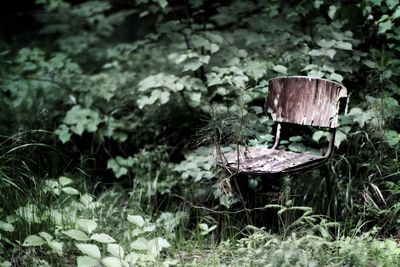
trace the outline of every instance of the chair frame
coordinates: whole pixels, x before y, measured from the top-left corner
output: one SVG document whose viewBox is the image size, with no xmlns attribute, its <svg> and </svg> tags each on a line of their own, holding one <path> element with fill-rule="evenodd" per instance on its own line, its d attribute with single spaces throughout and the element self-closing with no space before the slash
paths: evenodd
<svg viewBox="0 0 400 267">
<path fill-rule="evenodd" d="M 281 140 L 282 124 L 306 125 L 316 127 L 329 128 L 328 143 L 327 149 L 325 153 L 317 158 L 283 170 L 280 172 L 266 172 L 246 171 L 240 170 L 240 160 L 237 169 L 226 164 L 219 164 L 228 169 L 235 170 L 238 172 L 252 174 L 290 174 L 303 172 L 309 169 L 317 167 L 323 164 L 329 159 L 333 152 L 336 129 L 339 126 L 338 119 L 340 99 L 346 98 L 348 104 L 348 96 L 346 87 L 339 83 L 325 79 L 302 76 L 284 76 L 275 78 L 269 80 L 269 92 L 265 101 L 265 112 L 271 114 L 273 119 L 277 123 L 274 143 L 271 149 L 278 150 L 279 145 Z M 303 113 L 298 113 L 296 109 L 302 109 Z M 307 93 L 310 99 L 306 98 Z M 299 98 L 301 100 L 296 102 Z M 272 107 L 272 110 L 268 110 Z"/>
</svg>

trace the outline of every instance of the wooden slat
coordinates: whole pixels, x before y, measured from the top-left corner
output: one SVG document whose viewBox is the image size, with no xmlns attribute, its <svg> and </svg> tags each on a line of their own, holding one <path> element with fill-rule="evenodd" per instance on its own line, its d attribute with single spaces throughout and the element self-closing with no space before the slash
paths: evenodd
<svg viewBox="0 0 400 267">
<path fill-rule="evenodd" d="M 347 97 L 347 89 L 341 84 L 323 79 L 314 78 L 299 76 L 292 77 L 284 77 L 271 79 L 269 82 L 269 89 L 266 101 L 266 109 L 272 116 L 275 121 L 323 127 L 336 128 L 338 125 L 339 99 L 343 97 Z"/>
<path fill-rule="evenodd" d="M 231 169 L 239 172 L 254 173 L 278 173 L 286 171 L 298 166 L 323 159 L 323 157 L 307 153 L 298 153 L 287 151 L 273 149 L 269 149 L 265 147 L 252 147 L 247 150 L 245 155 L 241 154 L 239 157 L 239 170 L 237 161 L 238 159 L 236 151 L 230 152 L 224 154 L 226 161 L 225 163 L 219 163 Z"/>
</svg>

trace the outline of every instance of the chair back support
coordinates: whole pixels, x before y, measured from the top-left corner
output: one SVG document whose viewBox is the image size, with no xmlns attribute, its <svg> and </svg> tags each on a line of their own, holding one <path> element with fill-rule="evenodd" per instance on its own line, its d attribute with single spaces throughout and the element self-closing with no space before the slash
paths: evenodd
<svg viewBox="0 0 400 267">
<path fill-rule="evenodd" d="M 347 90 L 343 85 L 335 82 L 323 79 L 303 76 L 293 76 L 289 77 L 280 77 L 269 80 L 269 87 L 268 94 L 265 105 L 266 111 L 271 114 L 274 121 L 321 127 L 334 128 L 339 127 L 338 118 L 340 99 L 347 97 Z"/>
</svg>

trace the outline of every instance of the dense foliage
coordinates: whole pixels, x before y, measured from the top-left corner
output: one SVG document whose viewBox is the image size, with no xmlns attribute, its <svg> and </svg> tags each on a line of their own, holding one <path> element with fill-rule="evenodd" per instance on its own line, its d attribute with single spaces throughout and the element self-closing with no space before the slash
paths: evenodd
<svg viewBox="0 0 400 267">
<path fill-rule="evenodd" d="M 400 142 L 400 85 L 400 4 L 393 0 L 327 1 L 238 1 L 175 0 L 93 1 L 36 0 L 33 12 L 24 14 L 34 27 L 14 33 L 2 25 L 0 44 L 0 236 L 0 266 L 27 264 L 41 266 L 77 264 L 81 266 L 185 265 L 196 264 L 211 265 L 310 266 L 398 266 L 400 261 L 399 234 L 400 187 L 398 153 Z M 325 78 L 343 83 L 352 94 L 335 139 L 336 152 L 328 164 L 334 192 L 328 197 L 323 175 L 317 170 L 284 181 L 282 191 L 260 177 L 241 177 L 237 181 L 216 167 L 212 155 L 241 146 L 272 145 L 274 122 L 263 112 L 263 103 L 268 90 L 268 79 L 284 75 L 301 75 Z M 281 143 L 283 148 L 297 152 L 310 151 L 326 143 L 327 133 L 324 129 L 301 129 L 293 128 Z M 222 241 L 219 245 L 213 242 L 213 236 Z M 223 221 L 222 233 L 217 227 Z M 247 226 L 250 233 L 241 232 Z"/>
</svg>

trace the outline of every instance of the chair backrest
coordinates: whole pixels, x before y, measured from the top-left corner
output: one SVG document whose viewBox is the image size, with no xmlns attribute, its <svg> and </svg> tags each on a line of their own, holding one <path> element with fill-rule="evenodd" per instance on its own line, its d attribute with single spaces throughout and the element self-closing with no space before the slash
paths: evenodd
<svg viewBox="0 0 400 267">
<path fill-rule="evenodd" d="M 334 128 L 338 127 L 338 118 L 340 98 L 347 97 L 347 90 L 342 84 L 324 79 L 301 76 L 290 76 L 275 78 L 269 80 L 269 86 L 268 95 L 266 101 L 266 111 L 271 113 L 273 119 L 278 122 L 283 122 L 322 127 Z"/>
</svg>

